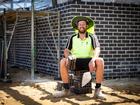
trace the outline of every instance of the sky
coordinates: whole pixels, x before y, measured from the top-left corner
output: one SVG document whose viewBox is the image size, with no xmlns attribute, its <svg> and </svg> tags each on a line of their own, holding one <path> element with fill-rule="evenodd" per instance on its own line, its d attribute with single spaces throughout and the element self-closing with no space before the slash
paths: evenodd
<svg viewBox="0 0 140 105">
<path fill-rule="evenodd" d="M 35 8 L 38 9 L 42 8 L 45 7 L 43 8 L 48 7 L 52 5 L 51 1 L 53 0 L 35 0 Z M 13 3 L 13 9 L 22 8 L 30 7 L 31 6 L 31 2 L 29 2 L 31 0 L 23 0 L 23 2 L 17 3 Z M 2 0 L 0 0 L 0 10 L 3 10 L 3 8 L 10 9 L 11 7 L 11 3 L 6 3 L 8 2 L 2 3 Z M 16 1 L 22 1 L 20 0 L 13 0 Z M 28 1 L 28 2 L 24 2 L 27 1 Z"/>
</svg>

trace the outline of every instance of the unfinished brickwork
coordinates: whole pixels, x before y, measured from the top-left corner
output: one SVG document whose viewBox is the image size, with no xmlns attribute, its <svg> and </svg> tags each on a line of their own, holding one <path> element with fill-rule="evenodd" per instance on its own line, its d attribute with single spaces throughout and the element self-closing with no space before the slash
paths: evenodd
<svg viewBox="0 0 140 105">
<path fill-rule="evenodd" d="M 124 78 L 139 77 L 140 73 L 140 5 L 134 4 L 107 3 L 97 2 L 70 2 L 68 3 L 60 4 L 55 7 L 48 8 L 45 10 L 55 11 L 59 10 L 61 19 L 60 20 L 60 45 L 61 59 L 63 56 L 63 49 L 65 48 L 68 37 L 75 33 L 73 29 L 72 29 L 70 21 L 75 16 L 80 15 L 85 16 L 89 16 L 95 20 L 95 31 L 101 45 L 101 57 L 103 57 L 105 61 L 105 79 L 114 78 Z M 54 42 L 52 39 L 50 29 L 48 24 L 47 19 L 43 18 L 41 19 L 37 19 L 36 24 L 36 69 L 40 72 L 46 73 L 46 74 L 55 76 L 58 72 L 57 63 L 55 59 L 56 55 L 56 51 Z M 15 44 L 16 53 L 15 54 L 16 57 L 15 64 L 21 66 L 25 67 L 30 69 L 31 64 L 30 39 L 31 34 L 30 33 L 30 25 L 28 25 L 24 22 L 28 20 L 23 20 L 18 23 L 18 27 L 16 28 L 16 32 L 13 43 Z M 45 45 L 46 41 L 48 43 L 55 57 L 53 57 L 46 44 Z M 56 40 L 58 34 L 54 34 Z M 57 26 L 52 28 L 57 30 Z M 50 18 L 55 20 L 56 17 Z M 12 53 L 10 56 L 12 59 Z M 9 61 L 13 61 L 10 58 Z"/>
</svg>

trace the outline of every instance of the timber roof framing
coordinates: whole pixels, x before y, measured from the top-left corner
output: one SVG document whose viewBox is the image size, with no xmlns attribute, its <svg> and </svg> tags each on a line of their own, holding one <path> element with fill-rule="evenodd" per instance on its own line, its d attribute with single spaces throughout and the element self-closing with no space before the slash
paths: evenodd
<svg viewBox="0 0 140 105">
<path fill-rule="evenodd" d="M 11 23 L 15 22 L 15 21 L 17 17 L 20 18 L 30 18 L 31 16 L 31 11 L 22 10 L 18 11 L 16 11 L 10 10 L 12 11 L 7 11 L 5 14 L 3 13 L 0 14 L 0 20 L 4 19 L 3 18 L 4 15 L 6 17 L 6 21 L 7 23 Z M 35 11 L 35 17 L 41 17 L 48 16 L 48 13 L 43 11 Z"/>
</svg>

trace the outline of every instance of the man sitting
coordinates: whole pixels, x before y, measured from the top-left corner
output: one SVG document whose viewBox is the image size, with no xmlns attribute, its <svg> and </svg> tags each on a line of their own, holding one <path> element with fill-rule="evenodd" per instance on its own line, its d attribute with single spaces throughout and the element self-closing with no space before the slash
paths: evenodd
<svg viewBox="0 0 140 105">
<path fill-rule="evenodd" d="M 72 19 L 72 27 L 76 30 L 78 30 L 78 33 L 70 37 L 67 43 L 67 45 L 65 49 L 64 50 L 64 58 L 61 59 L 60 64 L 60 72 L 63 83 L 64 90 L 57 92 L 53 95 L 56 97 L 60 97 L 64 96 L 69 95 L 70 91 L 69 88 L 70 88 L 69 84 L 68 73 L 68 59 L 67 59 L 69 55 L 73 56 L 77 58 L 90 58 L 88 62 L 89 62 L 88 64 L 90 72 L 94 72 L 95 70 L 96 76 L 96 84 L 95 88 L 94 97 L 102 99 L 106 99 L 105 98 L 101 91 L 101 83 L 103 79 L 104 69 L 104 61 L 103 59 L 99 57 L 100 51 L 100 45 L 96 35 L 94 33 L 94 35 L 87 32 L 87 28 L 88 29 L 94 26 L 94 21 L 90 18 L 89 17 L 77 16 Z"/>
</svg>

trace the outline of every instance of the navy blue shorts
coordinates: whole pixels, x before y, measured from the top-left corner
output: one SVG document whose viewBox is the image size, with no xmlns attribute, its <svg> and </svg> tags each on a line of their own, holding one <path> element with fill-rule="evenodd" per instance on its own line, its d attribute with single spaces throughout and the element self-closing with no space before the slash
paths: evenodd
<svg viewBox="0 0 140 105">
<path fill-rule="evenodd" d="M 89 65 L 88 67 L 90 60 L 93 58 L 77 58 L 76 61 L 76 70 L 89 70 Z"/>
</svg>

